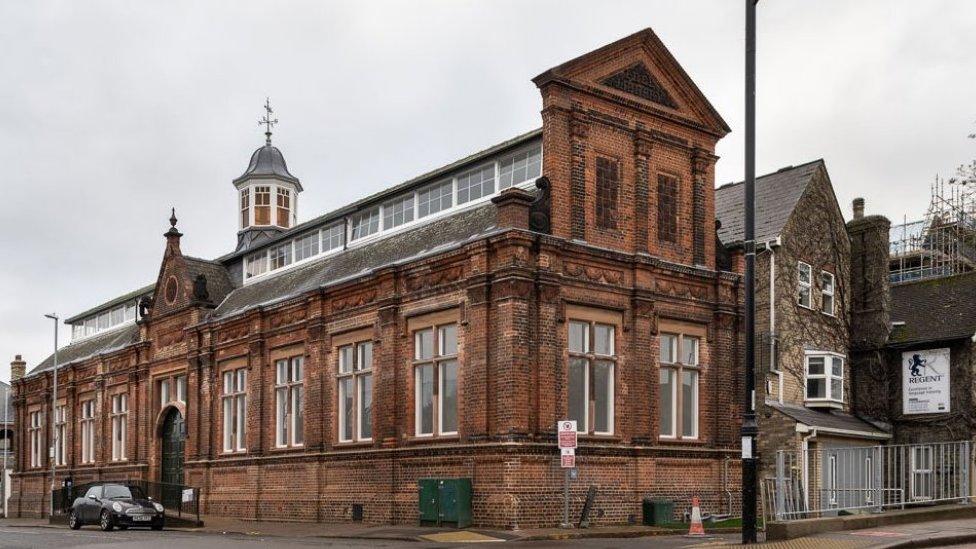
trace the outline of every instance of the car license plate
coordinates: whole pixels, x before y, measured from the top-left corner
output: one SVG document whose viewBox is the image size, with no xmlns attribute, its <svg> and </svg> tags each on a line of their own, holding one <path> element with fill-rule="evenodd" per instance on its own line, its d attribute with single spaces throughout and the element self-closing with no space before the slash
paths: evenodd
<svg viewBox="0 0 976 549">
<path fill-rule="evenodd" d="M 133 518 L 134 521 L 138 521 L 140 522 L 145 521 L 149 521 L 151 520 L 151 516 L 147 515 L 134 515 Z"/>
</svg>

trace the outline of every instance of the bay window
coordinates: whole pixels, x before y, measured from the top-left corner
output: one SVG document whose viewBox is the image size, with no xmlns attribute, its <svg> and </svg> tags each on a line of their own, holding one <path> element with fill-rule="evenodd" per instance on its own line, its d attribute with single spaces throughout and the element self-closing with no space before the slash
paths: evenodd
<svg viewBox="0 0 976 549">
<path fill-rule="evenodd" d="M 807 352 L 805 357 L 806 367 L 806 400 L 808 405 L 824 404 L 828 405 L 835 403 L 841 404 L 844 400 L 843 390 L 844 368 L 844 357 L 835 353 Z"/>
</svg>

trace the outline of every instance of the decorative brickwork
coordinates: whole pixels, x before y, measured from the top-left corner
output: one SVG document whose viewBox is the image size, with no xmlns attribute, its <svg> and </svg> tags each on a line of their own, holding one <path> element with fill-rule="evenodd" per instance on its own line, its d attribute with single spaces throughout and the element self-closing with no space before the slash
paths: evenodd
<svg viewBox="0 0 976 549">
<path fill-rule="evenodd" d="M 714 242 L 706 241 L 702 263 L 692 253 L 692 175 L 694 150 L 712 151 L 727 127 L 649 29 L 550 71 L 535 80 L 543 99 L 543 163 L 540 203 L 520 188 L 507 191 L 485 206 L 498 214 L 491 232 L 439 252 L 392 265 L 371 265 L 360 274 L 288 298 L 217 317 L 193 295 L 193 281 L 176 237 L 169 239 L 159 279 L 173 275 L 180 283 L 173 304 L 161 299 L 138 326 L 138 341 L 68 365 L 59 374 L 67 387 L 70 429 L 75 431 L 80 400 L 95 399 L 99 434 L 108 429 L 110 395 L 125 391 L 130 397 L 127 460 L 110 462 L 100 436 L 96 463 L 80 465 L 78 436 L 70 436 L 70 461 L 57 478 L 70 474 L 76 484 L 98 479 L 161 478 L 161 422 L 176 409 L 186 424 L 185 484 L 201 487 L 202 513 L 260 519 L 349 522 L 361 504 L 365 523 L 417 523 L 417 480 L 426 477 L 471 477 L 475 525 L 517 528 L 553 526 L 560 522 L 562 477 L 554 427 L 570 413 L 569 332 L 573 315 L 584 309 L 597 319 L 613 318 L 612 344 L 613 370 L 602 397 L 589 400 L 609 412 L 602 427 L 582 436 L 578 453 L 579 479 L 572 484 L 571 514 L 578 517 L 589 485 L 598 487 L 591 519 L 594 525 L 636 523 L 643 496 L 702 494 L 706 512 L 734 513 L 724 490 L 736 484 L 741 363 L 739 275 L 714 270 Z M 699 336 L 697 436 L 676 440 L 661 437 L 658 325 L 685 326 Z M 350 441 L 340 436 L 340 348 L 349 340 L 372 344 L 372 436 Z M 670 114 L 607 91 L 597 79 L 632 65 L 655 64 L 670 95 L 696 102 L 694 107 Z M 244 449 L 225 452 L 222 373 L 246 370 Z M 51 479 L 47 465 L 17 471 L 12 516 L 42 516 Z M 657 226 L 658 196 L 648 182 L 659 173 L 675 174 L 671 214 L 685 221 L 666 247 L 649 231 Z M 50 375 L 43 371 L 15 383 L 18 422 L 31 410 L 49 405 Z M 301 360 L 302 409 L 280 408 L 278 360 Z M 161 403 L 159 380 L 187 375 L 186 402 Z M 303 442 L 283 445 L 277 435 L 283 412 L 287 421 L 301 415 Z M 445 395 L 456 395 L 456 426 L 438 414 L 432 435 L 424 425 L 427 401 L 437 411 L 453 404 Z M 707 172 L 699 212 L 707 231 L 714 225 L 713 181 Z M 439 365 L 436 384 L 418 373 L 418 367 L 442 359 L 457 365 Z M 426 353 L 420 330 L 454 330 L 430 339 L 437 352 Z M 18 440 L 19 464 L 29 446 Z M 615 158 L 611 168 L 597 159 Z"/>
<path fill-rule="evenodd" d="M 643 64 L 637 64 L 613 75 L 603 80 L 603 84 L 616 89 L 671 108 L 677 108 L 676 104 L 670 95 L 653 76 Z"/>
</svg>

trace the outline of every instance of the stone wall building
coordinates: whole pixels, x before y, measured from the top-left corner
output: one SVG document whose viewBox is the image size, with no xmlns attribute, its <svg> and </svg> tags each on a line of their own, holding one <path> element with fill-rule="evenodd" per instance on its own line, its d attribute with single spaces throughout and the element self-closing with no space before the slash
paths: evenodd
<svg viewBox="0 0 976 549">
<path fill-rule="evenodd" d="M 851 240 L 824 161 L 820 160 L 785 168 L 757 178 L 756 265 L 757 418 L 760 432 L 758 440 L 763 479 L 774 475 L 777 451 L 786 450 L 795 466 L 805 468 L 803 494 L 815 499 L 829 490 L 855 484 L 860 478 L 833 478 L 823 472 L 820 457 L 826 449 L 877 445 L 891 438 L 886 425 L 858 414 L 853 405 L 854 385 L 851 362 L 853 324 L 861 309 L 852 310 L 851 293 L 857 282 L 852 279 Z M 742 265 L 743 239 L 742 182 L 721 186 L 716 193 L 719 237 L 731 252 L 733 264 Z"/>
<path fill-rule="evenodd" d="M 740 276 L 716 267 L 714 147 L 730 129 L 651 30 L 645 30 L 547 71 L 533 79 L 542 96 L 542 127 L 327 214 L 299 224 L 294 212 L 303 187 L 268 136 L 234 186 L 240 212 L 237 248 L 216 260 L 184 255 L 186 241 L 171 218 L 158 277 L 152 284 L 71 318 L 73 342 L 62 350 L 57 420 L 51 423 L 51 359 L 14 384 L 19 442 L 13 514 L 32 517 L 46 512 L 51 465 L 45 451 L 55 429 L 63 443 L 55 452 L 59 479 L 70 474 L 76 484 L 99 479 L 140 478 L 200 487 L 203 513 L 247 518 L 413 523 L 418 520 L 417 481 L 426 477 L 471 477 L 475 525 L 501 527 L 555 526 L 560 520 L 562 478 L 554 436 L 557 419 L 577 419 L 581 437 L 572 513 L 578 516 L 587 487 L 598 486 L 592 520 L 599 524 L 635 522 L 643 495 L 705 496 L 706 510 L 729 512 L 728 489 L 737 489 L 740 370 Z"/>
</svg>

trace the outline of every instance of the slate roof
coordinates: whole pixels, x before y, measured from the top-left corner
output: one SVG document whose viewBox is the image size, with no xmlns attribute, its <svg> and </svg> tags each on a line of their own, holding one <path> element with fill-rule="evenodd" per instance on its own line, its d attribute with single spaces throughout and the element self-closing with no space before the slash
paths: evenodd
<svg viewBox="0 0 976 549">
<path fill-rule="evenodd" d="M 757 242 L 772 240 L 780 235 L 817 169 L 824 165 L 823 159 L 819 159 L 802 165 L 783 168 L 773 173 L 757 177 L 755 191 L 756 201 L 755 234 Z M 744 181 L 721 186 L 716 191 L 715 200 L 716 218 L 722 223 L 717 235 L 725 246 L 740 245 L 744 240 Z"/>
<path fill-rule="evenodd" d="M 139 326 L 130 322 L 119 328 L 114 329 L 81 340 L 60 348 L 58 352 L 59 372 L 62 367 L 72 363 L 79 362 L 94 356 L 123 348 L 139 341 Z M 31 370 L 30 375 L 51 369 L 53 365 L 53 354 Z"/>
<path fill-rule="evenodd" d="M 266 305 L 285 300 L 312 290 L 370 274 L 377 269 L 456 248 L 475 239 L 491 235 L 496 228 L 496 206 L 489 202 L 421 225 L 391 237 L 384 238 L 328 256 L 259 281 L 244 285 L 228 295 L 212 314 L 212 318 L 228 317 L 259 305 Z"/>
<path fill-rule="evenodd" d="M 153 283 L 98 305 L 64 320 L 64 324 L 70 324 L 78 320 L 80 320 L 102 311 L 110 309 L 118 305 L 145 295 L 151 295 L 156 285 Z"/>
<path fill-rule="evenodd" d="M 0 381 L 0 425 L 5 424 L 13 424 L 15 418 L 13 405 L 11 397 L 11 386 L 4 382 Z M 6 404 L 6 415 L 3 408 L 5 402 Z M 8 421 L 4 421 L 5 417 Z"/>
<path fill-rule="evenodd" d="M 234 180 L 235 184 L 247 178 L 253 177 L 272 176 L 291 182 L 300 188 L 299 180 L 289 172 L 283 155 L 279 149 L 268 143 L 254 151 L 247 168 L 243 174 Z"/>
<path fill-rule="evenodd" d="M 197 276 L 201 274 L 205 276 L 207 280 L 207 287 L 210 299 L 214 304 L 218 304 L 225 299 L 226 296 L 234 290 L 234 285 L 228 272 L 224 265 L 218 262 L 188 256 L 184 256 L 187 266 L 188 274 L 190 281 L 195 280 Z"/>
<path fill-rule="evenodd" d="M 894 325 L 890 339 L 891 343 L 897 345 L 907 345 L 915 343 L 953 340 L 972 337 L 976 332 L 976 272 L 960 275 L 896 284 L 891 286 L 891 319 L 894 324 L 904 322 L 904 325 Z"/>
<path fill-rule="evenodd" d="M 828 429 L 834 429 L 866 433 L 872 436 L 888 438 L 890 427 L 885 424 L 876 424 L 841 411 L 832 409 L 823 411 L 790 404 L 781 404 L 775 401 L 771 401 L 766 404 L 798 422 L 813 428 Z"/>
</svg>

